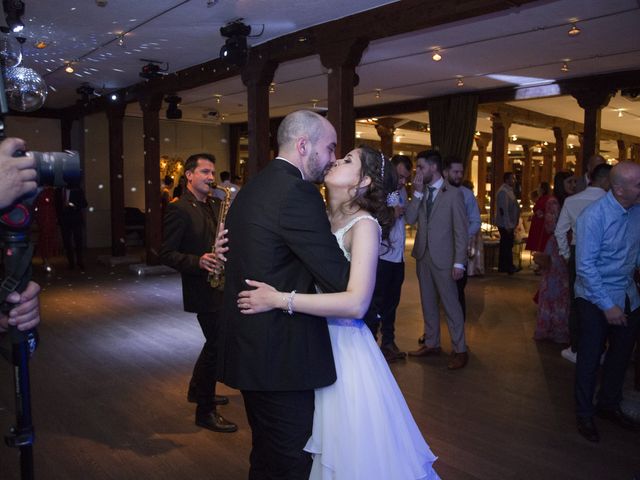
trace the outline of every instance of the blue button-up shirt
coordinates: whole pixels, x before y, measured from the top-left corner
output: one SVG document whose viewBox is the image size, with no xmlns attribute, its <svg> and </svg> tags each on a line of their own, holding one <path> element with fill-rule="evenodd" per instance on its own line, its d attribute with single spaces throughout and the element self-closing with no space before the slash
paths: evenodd
<svg viewBox="0 0 640 480">
<path fill-rule="evenodd" d="M 615 305 L 624 310 L 625 304 L 625 295 L 629 298 L 632 311 L 640 306 L 640 296 L 633 280 L 633 272 L 640 264 L 640 204 L 627 209 L 623 208 L 610 191 L 605 196 L 588 206 L 577 219 L 576 271 L 575 295 L 594 304 L 603 311 L 611 308 Z"/>
<path fill-rule="evenodd" d="M 466 213 L 469 224 L 468 233 L 469 237 L 473 237 L 480 230 L 481 224 L 481 220 L 479 208 L 476 198 L 471 190 L 463 186 L 459 187 L 463 193 Z"/>
</svg>

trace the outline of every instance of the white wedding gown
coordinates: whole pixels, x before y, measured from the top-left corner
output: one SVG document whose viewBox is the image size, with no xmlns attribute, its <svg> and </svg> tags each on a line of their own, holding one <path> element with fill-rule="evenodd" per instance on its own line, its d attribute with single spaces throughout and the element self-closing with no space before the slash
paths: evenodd
<svg viewBox="0 0 640 480">
<path fill-rule="evenodd" d="M 313 454 L 313 465 L 310 480 L 405 480 L 440 479 L 431 466 L 436 459 L 423 438 L 410 412 L 402 394 L 373 336 L 363 320 L 355 319 L 327 318 L 337 375 L 337 382 L 327 387 L 315 390 L 315 409 L 312 435 L 304 449 Z M 351 255 L 345 250 L 343 242 L 344 235 L 356 222 L 364 219 L 376 221 L 372 216 L 364 215 L 354 219 L 334 235 L 348 260 Z"/>
</svg>

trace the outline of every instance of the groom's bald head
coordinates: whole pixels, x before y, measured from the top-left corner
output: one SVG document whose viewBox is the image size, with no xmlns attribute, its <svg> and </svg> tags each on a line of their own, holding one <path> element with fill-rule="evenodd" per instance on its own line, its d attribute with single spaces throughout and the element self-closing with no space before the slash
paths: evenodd
<svg viewBox="0 0 640 480">
<path fill-rule="evenodd" d="M 300 110 L 287 115 L 282 121 L 278 129 L 277 136 L 278 145 L 280 150 L 285 150 L 294 146 L 296 141 L 301 137 L 306 137 L 309 142 L 314 143 L 318 140 L 327 121 L 321 116 L 316 113 L 306 110 Z"/>
</svg>

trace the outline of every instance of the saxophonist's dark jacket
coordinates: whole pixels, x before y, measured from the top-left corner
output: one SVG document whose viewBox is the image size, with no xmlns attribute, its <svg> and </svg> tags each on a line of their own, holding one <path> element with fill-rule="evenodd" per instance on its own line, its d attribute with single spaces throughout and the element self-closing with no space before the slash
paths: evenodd
<svg viewBox="0 0 640 480">
<path fill-rule="evenodd" d="M 162 263 L 176 269 L 181 273 L 182 281 L 184 310 L 192 313 L 214 312 L 221 309 L 224 292 L 211 288 L 207 279 L 208 271 L 199 268 L 199 258 L 206 252 L 211 252 L 214 241 L 217 224 L 217 213 L 219 209 L 219 202 L 211 198 L 205 203 L 197 201 L 189 189 L 185 189 L 179 200 L 168 205 L 164 219 L 163 243 L 160 252 L 160 258 Z"/>
</svg>

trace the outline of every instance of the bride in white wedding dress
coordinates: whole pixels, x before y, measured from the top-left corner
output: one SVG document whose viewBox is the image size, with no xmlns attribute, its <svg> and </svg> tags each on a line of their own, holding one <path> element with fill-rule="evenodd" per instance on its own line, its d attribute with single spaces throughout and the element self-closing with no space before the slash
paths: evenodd
<svg viewBox="0 0 640 480">
<path fill-rule="evenodd" d="M 304 449 L 313 454 L 311 480 L 397 480 L 440 479 L 431 465 L 436 459 L 423 438 L 409 410 L 405 400 L 388 366 L 369 329 L 362 320 L 369 306 L 375 284 L 377 259 L 394 219 L 392 210 L 386 206 L 387 194 L 395 188 L 395 169 L 381 154 L 368 147 L 359 147 L 336 162 L 324 179 L 329 193 L 328 214 L 332 229 L 340 247 L 351 263 L 349 284 L 345 292 L 325 294 L 298 294 L 278 291 L 264 283 L 247 279 L 247 284 L 255 289 L 239 293 L 238 306 L 242 312 L 248 314 L 263 312 L 276 308 L 327 317 L 337 376 L 335 384 L 315 390 L 315 408 L 312 435 Z"/>
</svg>

